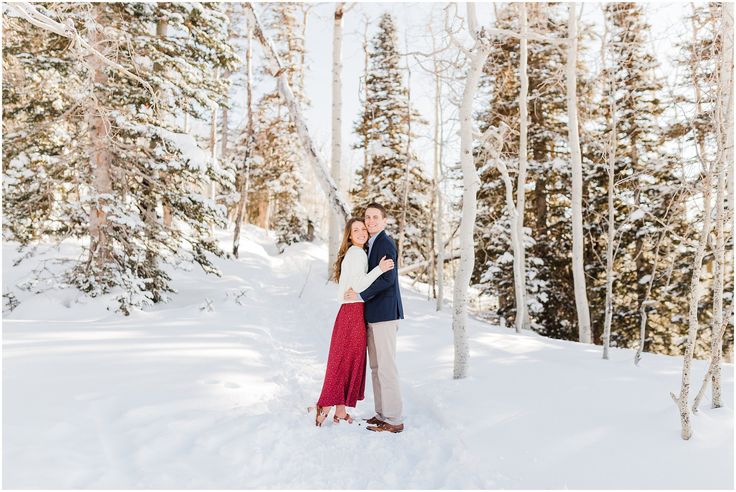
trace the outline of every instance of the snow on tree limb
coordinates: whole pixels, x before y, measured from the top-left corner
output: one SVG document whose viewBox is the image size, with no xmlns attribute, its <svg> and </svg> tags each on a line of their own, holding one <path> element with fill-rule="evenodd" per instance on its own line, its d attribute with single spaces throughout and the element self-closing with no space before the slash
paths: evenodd
<svg viewBox="0 0 736 492">
<path fill-rule="evenodd" d="M 264 52 L 272 76 L 278 80 L 278 88 L 279 92 L 286 102 L 307 156 L 327 197 L 332 209 L 345 220 L 352 214 L 347 201 L 343 195 L 338 189 L 328 170 L 327 165 L 317 152 L 316 147 L 310 135 L 300 107 L 294 96 L 287 77 L 286 68 L 281 62 L 273 44 L 263 31 L 260 21 L 251 2 L 246 2 L 245 7 L 246 13 L 251 18 L 254 36 L 264 48 Z"/>
<path fill-rule="evenodd" d="M 9 3 L 6 5 L 20 17 L 32 24 L 40 28 L 54 33 L 72 40 L 76 46 L 88 51 L 97 57 L 104 63 L 120 71 L 129 77 L 141 83 L 152 94 L 154 107 L 156 107 L 156 95 L 151 85 L 146 81 L 128 70 L 116 62 L 108 58 L 93 47 L 79 34 L 69 19 L 66 23 L 61 23 L 44 14 L 39 11 L 29 2 L 19 2 L 15 3 Z"/>
</svg>

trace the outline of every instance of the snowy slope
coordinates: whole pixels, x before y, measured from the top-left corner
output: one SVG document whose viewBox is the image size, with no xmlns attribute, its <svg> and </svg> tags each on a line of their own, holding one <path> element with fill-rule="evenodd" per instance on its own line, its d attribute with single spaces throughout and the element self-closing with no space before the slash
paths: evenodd
<svg viewBox="0 0 736 492">
<path fill-rule="evenodd" d="M 646 354 L 639 368 L 633 366 L 631 352 L 613 348 L 610 361 L 601 361 L 599 348 L 515 333 L 471 319 L 471 377 L 453 382 L 451 312 L 436 313 L 433 304 L 403 284 L 406 319 L 400 324 L 397 353 L 407 420 L 404 434 L 375 434 L 354 423 L 315 428 L 306 409 L 319 395 L 334 316 L 337 311 L 335 285 L 326 282 L 326 246 L 302 243 L 279 255 L 265 231 L 247 227 L 238 260 L 217 260 L 224 277 L 209 277 L 198 271 L 173 273 L 178 294 L 170 303 L 126 318 L 104 310 L 98 301 L 84 301 L 73 289 L 20 298 L 22 304 L 3 321 L 3 488 L 400 488 L 733 488 L 733 365 L 724 366 L 724 409 L 711 410 L 707 401 L 694 421 L 695 437 L 689 442 L 680 440 L 678 415 L 668 393 L 679 389 L 681 359 Z M 3 262 L 4 292 L 25 276 L 30 266 L 11 267 L 15 252 L 5 243 Z M 372 415 L 370 377 L 365 399 L 353 413 L 366 418 Z M 706 368 L 701 360 L 693 366 L 698 383 Z M 47 254 L 75 256 L 73 245 Z M 215 311 L 199 310 L 211 300 Z M 225 248 L 230 235 L 221 235 Z"/>
</svg>

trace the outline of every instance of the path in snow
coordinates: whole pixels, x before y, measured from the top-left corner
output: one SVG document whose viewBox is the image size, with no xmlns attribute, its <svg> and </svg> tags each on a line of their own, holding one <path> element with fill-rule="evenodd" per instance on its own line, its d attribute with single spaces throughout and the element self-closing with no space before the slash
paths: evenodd
<svg viewBox="0 0 736 492">
<path fill-rule="evenodd" d="M 724 409 L 710 410 L 707 401 L 694 421 L 696 437 L 688 443 L 679 439 L 677 414 L 667 392 L 678 389 L 681 359 L 647 354 L 639 368 L 632 366 L 630 351 L 613 349 L 611 361 L 600 361 L 600 348 L 547 339 L 531 334 L 518 335 L 471 319 L 471 372 L 466 380 L 452 381 L 452 337 L 449 311 L 435 314 L 433 305 L 405 286 L 402 290 L 408 318 L 399 324 L 398 359 L 406 417 L 406 430 L 398 435 L 372 433 L 356 423 L 315 427 L 305 408 L 319 396 L 337 303 L 335 285 L 326 283 L 325 247 L 302 243 L 279 255 L 263 231 L 248 227 L 239 261 L 217 260 L 225 275 L 211 278 L 197 271 L 173 276 L 179 293 L 169 304 L 125 318 L 102 310 L 97 302 L 76 303 L 79 296 L 72 289 L 27 299 L 4 320 L 3 355 L 3 487 L 8 488 L 585 488 L 733 488 L 733 365 L 724 365 Z M 28 267 L 9 269 L 14 253 L 6 245 L 4 259 L 4 284 L 15 283 Z M 372 416 L 372 396 L 369 376 L 364 400 L 355 411 L 360 418 Z M 706 366 L 696 360 L 693 380 L 698 382 Z M 199 310 L 210 298 L 215 312 Z"/>
</svg>

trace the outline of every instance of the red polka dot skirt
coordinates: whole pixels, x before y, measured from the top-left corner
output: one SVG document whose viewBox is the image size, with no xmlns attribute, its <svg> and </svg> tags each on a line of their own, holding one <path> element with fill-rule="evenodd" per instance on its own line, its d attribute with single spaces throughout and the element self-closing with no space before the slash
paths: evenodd
<svg viewBox="0 0 736 492">
<path fill-rule="evenodd" d="M 342 304 L 336 318 L 333 329 L 323 387 L 318 403 L 319 406 L 345 405 L 349 407 L 355 407 L 358 400 L 363 400 L 364 396 L 366 373 L 366 350 L 367 344 L 366 333 L 367 329 L 364 317 L 364 302 Z"/>
</svg>

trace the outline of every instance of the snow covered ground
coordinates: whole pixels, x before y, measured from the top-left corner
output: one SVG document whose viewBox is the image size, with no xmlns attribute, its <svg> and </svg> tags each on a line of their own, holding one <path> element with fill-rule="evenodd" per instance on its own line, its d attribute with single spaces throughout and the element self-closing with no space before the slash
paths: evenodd
<svg viewBox="0 0 736 492">
<path fill-rule="evenodd" d="M 22 304 L 3 319 L 3 488 L 325 488 L 329 489 L 438 488 L 545 488 L 730 489 L 734 487 L 733 365 L 723 366 L 725 408 L 711 410 L 707 400 L 694 420 L 695 437 L 690 442 L 680 440 L 678 415 L 668 392 L 679 390 L 681 359 L 646 353 L 639 368 L 632 366 L 632 352 L 613 348 L 610 361 L 601 361 L 600 348 L 523 334 L 470 320 L 472 367 L 468 379 L 452 381 L 452 338 L 450 309 L 437 313 L 425 297 L 403 285 L 406 319 L 399 325 L 398 354 L 407 429 L 398 435 L 372 433 L 356 423 L 316 427 L 306 410 L 320 392 L 333 319 L 337 311 L 335 285 L 326 282 L 326 246 L 300 243 L 280 255 L 265 232 L 249 227 L 243 237 L 240 260 L 217 260 L 224 277 L 208 277 L 200 271 L 176 272 L 174 286 L 180 291 L 169 304 L 125 317 L 106 311 L 99 302 L 82 299 L 73 289 L 20 298 Z M 26 275 L 32 265 L 11 266 L 18 253 L 5 243 L 3 261 L 4 293 Z M 362 417 L 372 416 L 372 397 L 369 377 L 365 397 L 354 413 Z M 703 361 L 694 364 L 694 379 L 698 384 L 706 368 Z M 47 254 L 75 255 L 72 245 Z M 201 310 L 210 299 L 214 311 Z"/>
</svg>

